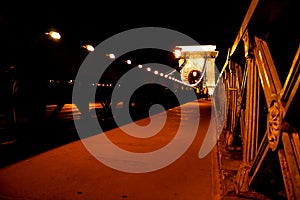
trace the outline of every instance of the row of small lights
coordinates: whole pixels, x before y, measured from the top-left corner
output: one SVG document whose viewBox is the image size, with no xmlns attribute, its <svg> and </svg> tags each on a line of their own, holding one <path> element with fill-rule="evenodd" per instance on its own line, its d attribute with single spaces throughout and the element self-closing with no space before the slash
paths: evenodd
<svg viewBox="0 0 300 200">
<path fill-rule="evenodd" d="M 160 73 L 156 70 L 153 72 L 155 75 L 159 75 L 158 74 L 162 77 L 167 78 L 170 80 L 180 83 L 184 85 L 188 86 L 190 85 L 182 81 L 170 76 L 166 74 Z M 51 31 L 45 34 L 48 35 L 52 38 L 56 40 L 60 40 L 61 38 L 61 34 L 55 31 Z M 92 45 L 88 44 L 87 45 L 83 45 L 82 47 L 91 52 L 94 51 L 94 47 Z M 107 54 L 105 55 L 111 59 L 115 59 L 115 55 L 112 53 Z M 112 87 L 112 84 L 108 84 L 98 83 L 97 86 L 105 86 Z M 126 60 L 125 62 L 130 65 L 132 64 L 131 60 Z M 151 72 L 151 68 L 147 66 L 146 71 Z M 69 80 L 68 82 L 69 84 L 73 84 L 74 82 L 74 80 Z M 175 51 L 174 53 L 177 58 L 179 54 L 179 52 Z M 141 69 L 144 67 L 140 64 L 138 64 L 137 67 Z M 51 83 L 55 82 L 53 81 L 55 80 L 50 80 Z M 91 84 L 94 86 L 97 84 Z"/>
<path fill-rule="evenodd" d="M 189 87 L 190 89 L 190 85 L 184 82 L 173 77 L 158 71 L 159 70 L 155 70 L 152 72 L 156 75 L 158 75 L 165 78 L 170 80 L 173 81 L 177 82 L 181 84 Z M 136 66 L 140 69 L 144 69 L 148 72 L 150 72 L 153 70 L 149 67 L 147 67 L 143 68 L 143 65 L 139 64 Z M 127 60 L 125 61 L 127 64 L 131 64 L 131 60 Z"/>
</svg>

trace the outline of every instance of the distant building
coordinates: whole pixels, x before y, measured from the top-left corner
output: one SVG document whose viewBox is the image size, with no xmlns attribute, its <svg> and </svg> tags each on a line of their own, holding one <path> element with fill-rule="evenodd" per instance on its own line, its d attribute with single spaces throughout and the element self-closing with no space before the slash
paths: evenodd
<svg viewBox="0 0 300 200">
<path fill-rule="evenodd" d="M 194 45 L 190 46 L 175 46 L 174 53 L 177 58 L 179 58 L 179 62 L 181 79 L 188 84 L 195 85 L 201 83 L 203 88 L 207 86 L 209 91 L 209 94 L 212 95 L 214 91 L 216 84 L 216 71 L 215 60 L 218 54 L 218 52 L 215 45 Z"/>
</svg>

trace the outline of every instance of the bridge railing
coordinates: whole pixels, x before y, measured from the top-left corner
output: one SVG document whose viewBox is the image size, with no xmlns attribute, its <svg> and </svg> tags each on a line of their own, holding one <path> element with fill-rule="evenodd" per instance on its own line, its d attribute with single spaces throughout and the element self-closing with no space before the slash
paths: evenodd
<svg viewBox="0 0 300 200">
<path fill-rule="evenodd" d="M 259 4 L 259 1 L 253 0 L 246 15 L 237 37 L 229 51 L 228 56 L 218 80 L 223 82 L 225 86 L 227 102 L 226 111 L 226 117 L 223 129 L 227 136 L 226 146 L 228 151 L 233 150 L 241 149 L 242 153 L 242 161 L 237 173 L 235 183 L 235 192 L 238 194 L 256 191 L 272 198 L 293 199 L 300 199 L 300 149 L 299 130 L 300 56 L 300 46 L 298 41 L 296 52 L 289 52 L 294 54 L 292 62 L 283 64 L 288 69 L 288 75 L 283 79 L 284 74 L 280 73 L 277 66 L 275 64 L 273 55 L 267 40 L 263 37 L 261 33 L 255 25 L 258 23 L 256 9 L 268 4 Z M 281 80 L 285 81 L 282 87 Z M 288 52 L 281 52 L 283 54 Z"/>
</svg>

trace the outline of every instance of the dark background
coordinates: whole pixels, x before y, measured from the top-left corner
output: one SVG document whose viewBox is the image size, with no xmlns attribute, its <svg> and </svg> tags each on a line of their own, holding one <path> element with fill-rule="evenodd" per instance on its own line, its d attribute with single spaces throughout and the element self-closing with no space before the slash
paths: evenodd
<svg viewBox="0 0 300 200">
<path fill-rule="evenodd" d="M 81 46 L 89 43 L 95 46 L 104 40 L 116 34 L 129 29 L 148 26 L 169 28 L 180 32 L 193 38 L 200 44 L 216 45 L 219 55 L 216 62 L 220 67 L 224 63 L 228 48 L 232 45 L 233 41 L 237 34 L 250 3 L 250 0 L 233 0 L 227 1 L 217 0 L 215 1 L 183 1 L 179 2 L 169 1 L 139 1 L 135 2 L 99 1 L 94 2 L 88 1 L 77 2 L 79 3 L 58 1 L 59 2 L 41 1 L 32 3 L 27 1 L 23 3 L 11 1 L 9 3 L 1 2 L 0 7 L 0 66 L 14 65 L 26 73 L 33 65 L 36 60 L 41 60 L 33 70 L 42 74 L 46 72 L 52 76 L 60 76 L 65 73 L 76 72 L 78 68 L 88 53 Z M 62 38 L 59 45 L 47 40 L 44 34 L 52 29 L 56 30 L 62 34 Z"/>
</svg>

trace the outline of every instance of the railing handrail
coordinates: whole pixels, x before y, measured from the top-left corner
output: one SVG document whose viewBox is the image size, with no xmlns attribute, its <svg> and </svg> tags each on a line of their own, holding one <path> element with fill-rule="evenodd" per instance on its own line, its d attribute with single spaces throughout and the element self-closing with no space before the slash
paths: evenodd
<svg viewBox="0 0 300 200">
<path fill-rule="evenodd" d="M 225 71 L 231 57 L 234 53 L 238 45 L 244 36 L 247 31 L 247 28 L 249 23 L 256 8 L 259 2 L 259 0 L 252 0 L 245 16 L 243 20 L 242 24 L 236 37 L 231 48 L 229 48 L 227 57 L 219 75 L 217 82 L 219 82 L 224 72 Z"/>
</svg>

